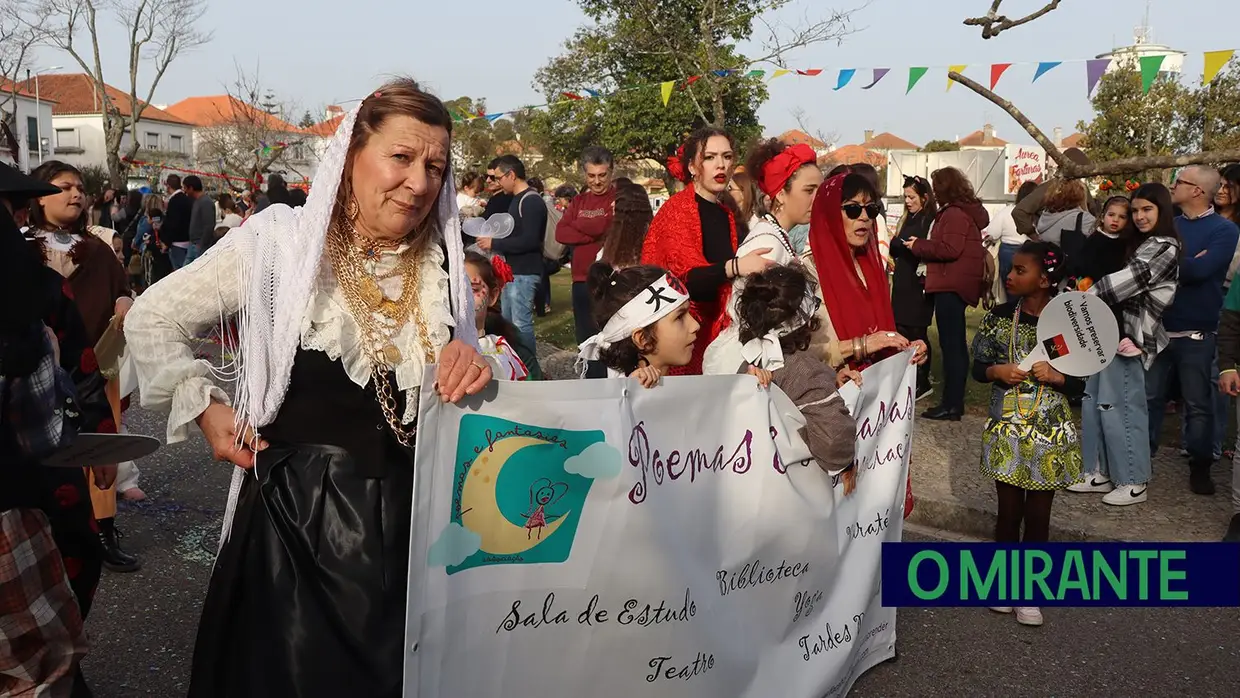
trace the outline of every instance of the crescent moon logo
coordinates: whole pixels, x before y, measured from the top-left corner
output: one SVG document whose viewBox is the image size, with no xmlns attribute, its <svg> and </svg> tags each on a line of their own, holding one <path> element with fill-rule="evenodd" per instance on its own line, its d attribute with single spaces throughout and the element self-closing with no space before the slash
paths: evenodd
<svg viewBox="0 0 1240 698">
<path fill-rule="evenodd" d="M 500 511 L 496 488 L 500 473 L 514 455 L 527 447 L 549 445 L 547 441 L 530 437 L 514 436 L 498 440 L 489 451 L 483 451 L 474 462 L 465 479 L 460 498 L 460 518 L 462 525 L 482 538 L 478 549 L 492 555 L 517 555 L 533 548 L 552 536 L 568 518 L 571 510 L 556 507 L 570 488 L 565 482 L 554 482 L 548 478 L 537 478 L 529 485 L 529 507 L 521 514 L 525 521 L 523 525 L 514 523 Z"/>
</svg>

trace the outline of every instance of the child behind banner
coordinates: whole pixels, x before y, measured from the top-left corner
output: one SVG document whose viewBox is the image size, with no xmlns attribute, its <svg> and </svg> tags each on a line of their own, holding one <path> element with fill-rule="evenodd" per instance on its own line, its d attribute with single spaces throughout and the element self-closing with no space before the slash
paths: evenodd
<svg viewBox="0 0 1240 698">
<path fill-rule="evenodd" d="M 849 494 L 855 485 L 852 467 L 854 461 L 856 424 L 839 394 L 837 374 L 833 369 L 808 351 L 812 333 L 817 330 L 819 321 L 815 316 L 819 305 L 812 283 L 800 267 L 779 266 L 748 276 L 737 304 L 738 330 L 742 356 L 748 362 L 741 370 L 763 369 L 773 372 L 773 381 L 796 405 L 806 420 L 802 435 L 819 466 L 833 476 L 844 472 L 845 494 Z"/>
<path fill-rule="evenodd" d="M 672 367 L 684 366 L 691 362 L 699 325 L 689 312 L 689 296 L 682 283 L 664 269 L 646 264 L 617 270 L 605 263 L 599 262 L 591 265 L 587 282 L 592 301 L 594 318 L 602 330 L 582 343 L 578 354 L 581 361 L 601 360 L 607 367 L 609 377 L 627 376 L 635 378 L 647 389 L 657 385 Z M 754 370 L 764 385 L 769 384 L 770 373 Z"/>
<path fill-rule="evenodd" d="M 484 255 L 471 250 L 466 252 L 465 263 L 475 301 L 476 325 L 482 356 L 490 366 L 494 377 L 500 380 L 522 381 L 530 378 L 536 381 L 540 376 L 531 376 L 522 353 L 529 353 L 514 325 L 504 319 L 496 307 L 503 284 L 511 280 L 511 272 L 504 266 L 505 275 L 501 277 L 500 273 Z"/>
<path fill-rule="evenodd" d="M 1046 361 L 1037 362 L 1028 373 L 1018 365 L 1037 345 L 1037 321 L 1062 276 L 1063 256 L 1057 245 L 1046 242 L 1025 242 L 1012 258 L 1012 268 L 1005 282 L 1009 297 L 1018 299 L 996 307 L 985 316 L 974 339 L 972 373 L 976 381 L 993 384 L 988 420 L 983 435 L 981 466 L 983 473 L 995 479 L 998 498 L 998 513 L 994 540 L 1000 543 L 1047 542 L 1054 493 L 1082 480 L 1082 455 L 1068 396 L 1083 394 L 1084 380 L 1061 374 Z M 1018 623 L 1039 626 L 1044 621 L 1037 607 L 1015 608 Z M 1012 613 L 1012 607 L 992 607 L 993 612 Z"/>
</svg>

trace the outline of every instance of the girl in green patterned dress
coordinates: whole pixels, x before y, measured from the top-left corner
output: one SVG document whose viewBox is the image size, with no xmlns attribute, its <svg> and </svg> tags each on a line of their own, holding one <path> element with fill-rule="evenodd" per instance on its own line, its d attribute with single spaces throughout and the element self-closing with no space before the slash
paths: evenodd
<svg viewBox="0 0 1240 698">
<path fill-rule="evenodd" d="M 1035 363 L 1027 373 L 1018 365 L 1037 345 L 1037 320 L 1062 277 L 1064 259 L 1060 248 L 1051 242 L 1025 242 L 1014 256 L 1005 284 L 1011 302 L 995 307 L 984 318 L 973 341 L 973 373 L 975 380 L 993 384 L 987 424 L 984 431 L 981 464 L 982 472 L 996 480 L 999 507 L 994 540 L 1001 543 L 1047 542 L 1054 493 L 1082 480 L 1082 455 L 1068 397 L 1083 394 L 1084 380 L 1061 374 L 1045 361 Z M 1015 608 L 1018 623 L 1041 626 L 1042 616 L 1038 607 Z M 994 607 L 994 612 L 1011 613 L 1012 607 Z"/>
</svg>

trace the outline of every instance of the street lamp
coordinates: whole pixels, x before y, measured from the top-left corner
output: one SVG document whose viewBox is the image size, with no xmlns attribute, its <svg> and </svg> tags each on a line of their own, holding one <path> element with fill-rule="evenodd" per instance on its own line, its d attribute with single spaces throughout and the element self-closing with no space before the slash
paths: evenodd
<svg viewBox="0 0 1240 698">
<path fill-rule="evenodd" d="M 41 116 L 40 97 L 38 76 L 43 73 L 62 69 L 62 66 L 49 66 L 35 70 L 34 74 L 36 113 L 36 140 L 39 152 L 39 165 L 43 164 L 44 159 L 43 154 L 43 149 L 44 141 L 41 135 Z M 27 75 L 27 85 L 31 80 L 31 71 L 28 67 L 26 71 Z"/>
</svg>

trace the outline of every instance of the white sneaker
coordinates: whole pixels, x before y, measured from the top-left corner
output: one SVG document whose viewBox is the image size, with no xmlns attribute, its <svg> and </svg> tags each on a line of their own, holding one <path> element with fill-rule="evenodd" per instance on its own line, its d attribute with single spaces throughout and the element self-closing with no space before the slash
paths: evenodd
<svg viewBox="0 0 1240 698">
<path fill-rule="evenodd" d="M 1145 502 L 1147 498 L 1147 484 L 1142 484 L 1138 485 L 1122 485 L 1117 487 L 1102 498 L 1103 503 L 1116 506 L 1125 506 Z"/>
<path fill-rule="evenodd" d="M 1016 619 L 1018 623 L 1028 626 L 1041 626 L 1043 623 L 1043 617 L 1038 607 L 1015 607 Z"/>
<path fill-rule="evenodd" d="M 1109 478 L 1095 474 L 1087 477 L 1083 482 L 1071 485 L 1066 489 L 1070 492 L 1079 493 L 1109 493 L 1115 488 Z"/>
<path fill-rule="evenodd" d="M 989 610 L 996 613 L 1005 614 L 1009 614 L 1013 612 L 1013 607 L 989 607 Z"/>
</svg>

